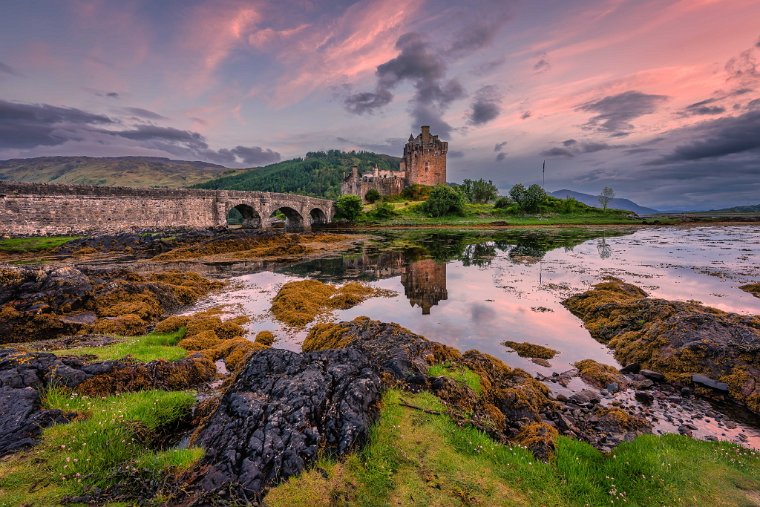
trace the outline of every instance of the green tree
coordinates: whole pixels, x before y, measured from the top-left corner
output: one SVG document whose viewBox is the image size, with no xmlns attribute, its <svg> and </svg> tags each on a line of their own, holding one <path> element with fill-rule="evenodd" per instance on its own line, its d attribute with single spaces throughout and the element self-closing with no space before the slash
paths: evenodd
<svg viewBox="0 0 760 507">
<path fill-rule="evenodd" d="M 615 194 L 614 190 L 611 187 L 605 186 L 601 193 L 598 197 L 598 199 L 604 210 L 607 210 L 609 202 L 614 198 Z"/>
<path fill-rule="evenodd" d="M 423 200 L 429 196 L 431 191 L 431 187 L 415 183 L 407 187 L 403 191 L 403 196 L 411 200 L 416 201 Z"/>
<path fill-rule="evenodd" d="M 382 197 L 377 189 L 371 188 L 366 192 L 365 196 L 365 200 L 369 203 L 375 203 Z"/>
<path fill-rule="evenodd" d="M 362 201 L 359 196 L 347 194 L 348 195 L 341 195 L 335 202 L 336 210 L 335 219 L 344 220 L 351 222 L 355 221 L 362 212 Z"/>
<path fill-rule="evenodd" d="M 511 205 L 513 201 L 508 197 L 504 196 L 499 196 L 501 197 L 496 198 L 494 205 L 495 208 L 500 209 L 504 209 L 510 206 Z"/>
<path fill-rule="evenodd" d="M 475 203 L 486 203 L 495 199 L 498 195 L 498 190 L 491 180 L 486 181 L 482 178 L 478 180 L 465 179 L 461 187 L 470 202 Z"/>
<path fill-rule="evenodd" d="M 526 189 L 524 185 L 520 184 L 515 184 L 509 192 L 511 198 L 516 202 L 522 211 L 527 212 L 533 212 L 537 211 L 542 203 L 546 201 L 547 195 L 541 186 L 534 184 Z"/>
<path fill-rule="evenodd" d="M 447 185 L 437 185 L 432 189 L 428 198 L 423 205 L 423 210 L 434 217 L 438 217 L 453 214 L 462 214 L 466 203 L 466 196 L 459 190 Z"/>
<path fill-rule="evenodd" d="M 389 203 L 385 202 L 378 202 L 373 209 L 373 210 L 368 213 L 372 218 L 380 220 L 384 220 L 392 218 L 398 215 L 393 205 Z"/>
</svg>

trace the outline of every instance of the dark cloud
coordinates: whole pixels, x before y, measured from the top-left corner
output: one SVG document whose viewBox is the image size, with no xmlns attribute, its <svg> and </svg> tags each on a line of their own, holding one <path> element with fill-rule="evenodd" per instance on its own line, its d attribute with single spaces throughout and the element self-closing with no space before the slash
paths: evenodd
<svg viewBox="0 0 760 507">
<path fill-rule="evenodd" d="M 466 154 L 462 151 L 449 151 L 448 153 L 448 157 L 451 158 L 463 158 L 465 155 Z"/>
<path fill-rule="evenodd" d="M 505 141 L 499 143 L 495 144 L 494 148 L 494 152 L 498 153 L 497 154 L 495 160 L 498 162 L 502 161 L 506 158 L 507 154 L 504 150 L 509 142 Z"/>
<path fill-rule="evenodd" d="M 533 114 L 529 111 L 526 111 L 521 114 L 521 119 L 523 119 L 524 120 L 529 118 Z"/>
<path fill-rule="evenodd" d="M 758 37 L 758 41 L 756 42 L 755 47 L 760 48 L 760 37 Z"/>
<path fill-rule="evenodd" d="M 238 146 L 230 151 L 244 163 L 248 165 L 263 165 L 278 162 L 281 158 L 280 154 L 270 149 L 266 149 L 259 147 L 250 147 Z"/>
<path fill-rule="evenodd" d="M 739 56 L 730 59 L 725 65 L 725 69 L 729 76 L 729 79 L 738 80 L 742 80 L 759 78 L 760 76 L 752 49 L 744 50 Z"/>
<path fill-rule="evenodd" d="M 136 107 L 125 107 L 120 109 L 127 114 L 133 115 L 141 118 L 155 120 L 164 120 L 169 119 L 164 116 L 154 112 L 142 108 Z"/>
<path fill-rule="evenodd" d="M 398 56 L 378 66 L 376 70 L 377 83 L 374 91 L 351 94 L 344 99 L 344 105 L 349 112 L 356 114 L 372 113 L 393 101 L 393 90 L 404 81 L 412 82 L 415 88 L 415 93 L 410 102 L 410 110 L 414 118 L 413 127 L 417 127 L 422 124 L 428 124 L 438 133 L 445 136 L 450 133 L 452 127 L 442 120 L 442 113 L 454 101 L 465 96 L 464 87 L 455 79 L 446 79 L 447 63 L 441 54 L 433 49 L 423 35 L 416 33 L 406 33 L 397 40 L 396 47 L 400 52 Z"/>
<path fill-rule="evenodd" d="M 18 72 L 12 67 L 2 62 L 0 62 L 0 73 L 3 73 L 8 74 L 14 76 L 19 76 Z"/>
<path fill-rule="evenodd" d="M 750 111 L 740 116 L 721 118 L 682 129 L 676 134 L 685 135 L 693 140 L 676 147 L 673 152 L 649 163 L 652 165 L 659 165 L 677 162 L 691 162 L 706 159 L 718 158 L 747 152 L 760 150 L 760 111 Z"/>
<path fill-rule="evenodd" d="M 634 127 L 630 122 L 638 117 L 655 112 L 660 104 L 667 100 L 667 96 L 648 94 L 636 91 L 629 91 L 619 94 L 605 97 L 597 101 L 588 102 L 579 106 L 576 110 L 598 113 L 591 117 L 585 125 L 586 128 L 610 133 L 614 137 L 622 137 L 627 135 Z"/>
<path fill-rule="evenodd" d="M 38 146 L 52 146 L 60 144 L 69 139 L 81 137 L 82 132 L 94 126 L 100 126 L 114 123 L 111 119 L 102 115 L 89 113 L 75 108 L 67 108 L 41 104 L 21 104 L 0 100 L 0 148 L 32 148 Z"/>
<path fill-rule="evenodd" d="M 378 89 L 374 92 L 362 92 L 351 95 L 345 98 L 344 105 L 348 111 L 355 114 L 362 114 L 366 112 L 371 112 L 388 104 L 392 101 L 393 97 L 392 93 L 387 90 Z"/>
<path fill-rule="evenodd" d="M 563 147 L 555 147 L 541 152 L 541 156 L 552 157 L 573 157 L 577 155 L 584 154 L 593 153 L 604 150 L 621 148 L 621 146 L 610 145 L 602 142 L 579 142 L 574 139 L 568 139 L 562 142 Z"/>
<path fill-rule="evenodd" d="M 501 93 L 493 86 L 487 85 L 482 87 L 476 92 L 475 97 L 472 103 L 468 119 L 470 124 L 475 125 L 481 125 L 489 122 L 497 117 L 501 111 Z"/>
<path fill-rule="evenodd" d="M 760 99 L 754 99 L 747 104 L 747 108 L 750 109 L 760 108 Z"/>
<path fill-rule="evenodd" d="M 534 73 L 542 73 L 548 71 L 551 67 L 551 65 L 545 57 L 541 57 L 533 66 Z"/>
<path fill-rule="evenodd" d="M 125 154 L 133 153 L 138 149 L 160 150 L 179 157 L 197 159 L 226 164 L 242 164 L 250 165 L 273 162 L 280 159 L 280 154 L 265 148 L 237 146 L 231 149 L 211 149 L 206 140 L 200 133 L 168 127 L 143 124 L 128 129 L 114 130 L 120 123 L 107 116 L 76 109 L 40 104 L 21 104 L 0 100 L 0 149 L 27 149 L 45 146 L 60 146 L 66 143 L 80 143 L 87 146 L 100 145 L 112 151 L 123 149 Z"/>
<path fill-rule="evenodd" d="M 463 25 L 456 33 L 446 53 L 449 57 L 456 58 L 466 56 L 478 50 L 491 45 L 498 33 L 510 19 L 509 2 L 502 0 L 491 1 L 486 0 L 478 2 L 467 2 L 468 11 L 477 13 L 476 19 Z M 487 17 L 480 14 L 484 12 L 488 12 Z"/>
<path fill-rule="evenodd" d="M 109 92 L 105 94 L 107 95 L 106 96 L 110 98 L 119 98 L 119 93 L 117 92 Z"/>
</svg>

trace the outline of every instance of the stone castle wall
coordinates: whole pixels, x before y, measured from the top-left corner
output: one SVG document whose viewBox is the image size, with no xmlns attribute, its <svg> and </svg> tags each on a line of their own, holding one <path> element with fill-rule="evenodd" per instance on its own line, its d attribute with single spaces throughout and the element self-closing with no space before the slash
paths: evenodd
<svg viewBox="0 0 760 507">
<path fill-rule="evenodd" d="M 402 168 L 406 170 L 407 176 L 407 185 L 418 184 L 432 186 L 446 183 L 446 166 L 448 143 L 440 140 L 437 135 L 431 135 L 428 126 L 423 126 L 419 135 L 415 138 L 410 138 L 404 149 Z"/>
<path fill-rule="evenodd" d="M 308 228 L 314 218 L 329 222 L 333 213 L 331 201 L 303 196 L 262 192 L 222 191 L 179 189 L 143 189 L 123 187 L 108 187 L 0 182 L 0 235 L 40 235 L 122 231 L 142 229 L 180 227 L 202 228 L 226 225 L 227 214 L 233 207 L 243 204 L 249 206 L 261 217 L 268 218 L 276 209 L 283 209 L 291 222 L 291 229 Z M 261 226 L 267 228 L 268 220 L 261 220 Z"/>
<path fill-rule="evenodd" d="M 404 178 L 398 177 L 382 177 L 376 178 L 364 176 L 352 176 L 342 182 L 341 191 L 342 194 L 351 194 L 359 196 L 364 200 L 366 193 L 371 189 L 375 189 L 382 195 L 400 195 L 405 187 L 405 182 Z"/>
</svg>

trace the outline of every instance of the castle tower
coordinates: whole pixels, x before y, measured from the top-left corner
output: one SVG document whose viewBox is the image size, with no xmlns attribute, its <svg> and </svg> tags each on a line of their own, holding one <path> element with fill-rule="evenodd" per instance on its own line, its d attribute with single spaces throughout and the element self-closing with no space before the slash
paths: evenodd
<svg viewBox="0 0 760 507">
<path fill-rule="evenodd" d="M 446 183 L 446 162 L 448 147 L 448 142 L 440 141 L 437 135 L 431 135 L 429 126 L 422 126 L 420 134 L 415 138 L 411 135 L 408 142 L 404 148 L 404 154 L 401 169 L 406 171 L 406 185 L 419 184 L 431 186 Z"/>
<path fill-rule="evenodd" d="M 429 315 L 432 307 L 436 305 L 442 300 L 446 300 L 448 296 L 446 281 L 446 264 L 437 262 L 432 259 L 423 259 L 409 264 L 401 275 L 401 282 L 405 289 L 405 295 L 408 299 L 411 306 L 420 306 L 423 315 Z"/>
</svg>

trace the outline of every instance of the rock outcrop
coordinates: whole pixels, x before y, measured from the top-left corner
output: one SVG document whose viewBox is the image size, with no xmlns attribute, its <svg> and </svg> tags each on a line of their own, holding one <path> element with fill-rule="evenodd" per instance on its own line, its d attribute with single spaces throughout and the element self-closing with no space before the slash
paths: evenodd
<svg viewBox="0 0 760 507">
<path fill-rule="evenodd" d="M 670 301 L 648 297 L 641 289 L 614 278 L 610 278 L 588 291 L 565 300 L 564 305 L 582 320 L 593 337 L 609 346 L 620 363 L 663 373 L 667 381 L 694 386 L 697 393 L 716 398 L 723 397 L 723 389 L 707 387 L 706 377 L 714 387 L 722 387 L 721 383 L 727 384 L 729 398 L 760 415 L 760 316 L 747 316 L 724 312 L 692 302 Z"/>
<path fill-rule="evenodd" d="M 144 389 L 186 389 L 213 380 L 217 374 L 213 361 L 199 355 L 194 355 L 175 362 L 155 361 L 148 363 L 132 363 L 121 361 L 109 361 L 90 363 L 75 357 L 61 357 L 48 353 L 29 353 L 8 349 L 0 350 L 0 456 L 32 445 L 36 442 L 43 427 L 67 419 L 59 410 L 43 410 L 41 403 L 41 395 L 44 389 L 51 385 L 66 387 L 87 395 L 104 395 Z"/>
<path fill-rule="evenodd" d="M 323 452 L 330 454 L 344 454 L 366 439 L 371 423 L 375 420 L 382 383 L 366 356 L 357 350 L 335 350 L 300 354 L 284 350 L 272 349 L 254 354 L 220 401 L 218 407 L 208 418 L 192 443 L 203 446 L 206 450 L 202 466 L 196 471 L 190 481 L 195 492 L 192 502 L 200 506 L 220 491 L 231 491 L 234 496 L 257 501 L 267 486 L 301 472 Z"/>
</svg>

